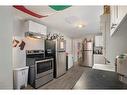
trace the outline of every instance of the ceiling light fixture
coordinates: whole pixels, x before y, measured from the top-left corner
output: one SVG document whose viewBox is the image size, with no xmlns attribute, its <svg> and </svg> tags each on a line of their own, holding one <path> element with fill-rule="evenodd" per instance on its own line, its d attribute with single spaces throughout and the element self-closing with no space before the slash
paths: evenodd
<svg viewBox="0 0 127 95">
<path fill-rule="evenodd" d="M 82 24 L 78 24 L 77 27 L 79 28 L 83 28 L 85 26 Z"/>
</svg>

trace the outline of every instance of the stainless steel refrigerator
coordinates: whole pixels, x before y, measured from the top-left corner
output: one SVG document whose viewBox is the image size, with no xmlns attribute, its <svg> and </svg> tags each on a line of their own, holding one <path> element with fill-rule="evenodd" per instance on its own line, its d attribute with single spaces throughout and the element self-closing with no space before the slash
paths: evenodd
<svg viewBox="0 0 127 95">
<path fill-rule="evenodd" d="M 58 39 L 54 40 L 46 40 L 45 43 L 45 55 L 46 57 L 50 57 L 54 58 L 54 78 L 56 78 L 64 74 L 65 72 L 66 74 L 66 41 L 61 39 Z"/>
<path fill-rule="evenodd" d="M 91 41 L 85 41 L 83 42 L 82 53 L 82 63 L 81 61 L 80 65 L 83 66 L 93 67 L 93 42 Z"/>
</svg>

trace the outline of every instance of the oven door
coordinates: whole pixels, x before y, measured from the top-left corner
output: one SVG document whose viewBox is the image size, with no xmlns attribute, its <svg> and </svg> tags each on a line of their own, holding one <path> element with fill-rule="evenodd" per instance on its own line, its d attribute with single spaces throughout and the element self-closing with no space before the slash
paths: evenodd
<svg viewBox="0 0 127 95">
<path fill-rule="evenodd" d="M 35 66 L 36 69 L 35 70 L 36 74 L 36 78 L 39 78 L 46 75 L 50 73 L 53 73 L 53 59 L 46 59 L 44 60 L 36 61 Z"/>
</svg>

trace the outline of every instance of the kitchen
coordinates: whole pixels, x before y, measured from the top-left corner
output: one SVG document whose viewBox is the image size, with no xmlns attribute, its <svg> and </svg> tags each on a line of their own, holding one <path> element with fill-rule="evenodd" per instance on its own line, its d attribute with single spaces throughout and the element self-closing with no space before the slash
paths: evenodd
<svg viewBox="0 0 127 95">
<path fill-rule="evenodd" d="M 89 68 L 82 67 L 78 67 L 77 64 L 84 66 L 92 67 L 96 70 L 98 70 L 98 67 L 96 67 L 94 63 L 103 62 L 99 64 L 105 64 L 105 62 L 113 64 L 115 61 L 113 57 L 116 57 L 116 55 L 121 55 L 119 54 L 124 53 L 124 49 L 122 52 L 118 52 L 114 51 L 112 59 L 111 59 L 110 59 L 109 55 L 106 50 L 104 52 L 103 41 L 107 40 L 106 38 L 104 39 L 100 38 L 104 36 L 106 36 L 102 33 L 98 32 L 100 28 L 100 17 L 103 13 L 103 7 L 101 6 L 66 6 L 66 8 L 61 10 L 57 12 L 56 10 L 50 9 L 55 7 L 51 6 L 15 6 L 11 7 L 14 13 L 13 14 L 13 20 L 11 17 L 13 28 L 12 32 L 13 40 L 12 57 L 10 57 L 13 63 L 11 73 L 13 70 L 14 74 L 14 89 L 29 88 L 27 89 L 40 88 L 42 85 L 45 90 L 44 86 L 47 87 L 44 85 L 49 85 L 48 83 L 52 84 L 54 86 L 55 82 L 58 82 L 55 80 L 59 80 L 61 79 L 62 81 L 55 84 L 59 84 L 65 81 L 63 77 L 67 76 L 66 77 L 66 79 L 70 76 L 71 73 L 71 77 L 74 75 L 73 80 L 70 79 L 73 85 L 69 86 L 70 88 L 67 89 L 73 89 L 71 88 L 77 89 L 78 81 L 83 73 L 85 68 L 86 71 Z M 39 15 L 35 14 L 30 15 L 29 13 L 31 10 L 36 11 L 41 14 L 48 14 L 48 16 L 42 16 L 42 19 L 38 18 Z M 87 19 L 89 23 L 91 23 L 92 27 L 91 25 L 90 27 L 88 23 L 84 23 L 80 21 L 77 20 L 81 20 L 79 15 L 85 16 L 84 15 L 88 14 L 84 19 Z M 81 14 L 84 9 L 89 10 L 89 11 L 93 10 L 93 13 L 89 13 L 88 11 L 84 12 L 84 14 Z M 84 34 L 82 33 L 86 27 L 87 32 L 88 31 L 92 31 L 88 34 L 86 33 Z M 113 37 L 111 41 L 112 42 L 116 44 L 115 40 L 118 40 Z M 71 25 L 76 22 L 78 22 L 78 24 L 74 25 L 74 27 Z M 21 78 L 25 78 L 25 81 L 21 82 Z M 74 15 L 78 13 L 79 12 L 80 14 L 76 16 Z M 24 12 L 27 8 L 27 12 L 25 14 Z M 71 13 L 72 11 L 72 14 L 68 16 L 67 14 Z M 29 85 L 26 83 L 27 79 L 28 79 L 28 81 Z M 56 21 L 52 20 L 57 17 Z M 39 10 L 44 9 L 44 12 Z M 72 29 L 71 30 L 68 26 L 72 27 Z M 96 17 L 93 18 L 92 14 Z M 113 67 L 113 72 L 115 72 L 114 68 Z M 18 74 L 21 74 L 18 78 Z M 61 21 L 61 18 L 65 18 L 63 19 Z M 88 15 L 91 15 L 91 16 L 88 17 Z M 91 32 L 95 31 L 95 33 Z M 120 33 L 116 33 L 116 35 L 118 34 Z M 107 61 L 111 60 L 111 62 Z M 43 66 L 41 65 L 43 62 Z M 103 70 L 103 68 L 99 68 L 101 69 Z M 69 72 L 73 71 L 73 73 Z M 74 11 L 77 10 L 78 12 Z M 106 52 L 107 54 L 103 53 Z M 73 30 L 75 29 L 75 32 Z M 90 28 L 93 27 L 92 29 Z M 123 31 L 125 30 L 124 28 Z M 123 34 L 124 36 L 124 31 Z M 82 37 L 80 36 L 83 35 Z M 107 47 L 110 48 L 112 47 Z M 94 50 L 94 55 L 93 53 Z M 96 57 L 99 56 L 98 58 Z M 66 84 L 68 83 L 67 81 Z"/>
</svg>

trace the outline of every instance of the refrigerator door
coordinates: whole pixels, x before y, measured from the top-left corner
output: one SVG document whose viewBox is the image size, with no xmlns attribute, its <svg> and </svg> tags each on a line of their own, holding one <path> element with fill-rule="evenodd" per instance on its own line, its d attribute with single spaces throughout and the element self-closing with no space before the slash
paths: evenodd
<svg viewBox="0 0 127 95">
<path fill-rule="evenodd" d="M 56 77 L 58 77 L 62 75 L 66 72 L 66 53 L 64 52 L 57 52 L 56 57 Z"/>
<path fill-rule="evenodd" d="M 85 43 L 84 44 L 84 50 L 93 50 L 93 42 L 87 42 Z"/>
<path fill-rule="evenodd" d="M 84 53 L 81 55 L 83 55 L 82 59 L 81 66 L 85 66 L 92 67 L 93 65 L 93 51 L 89 50 L 91 51 L 87 50 L 89 51 L 85 51 L 81 52 Z"/>
<path fill-rule="evenodd" d="M 55 47 L 56 43 L 54 41 L 46 40 L 45 41 L 45 56 L 48 57 L 54 57 L 55 53 Z"/>
</svg>

